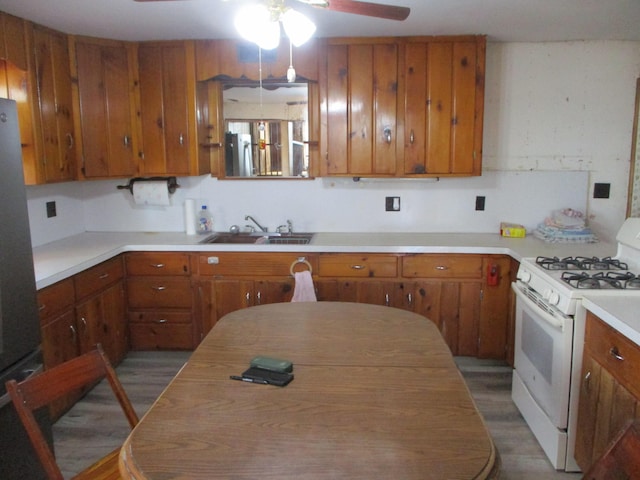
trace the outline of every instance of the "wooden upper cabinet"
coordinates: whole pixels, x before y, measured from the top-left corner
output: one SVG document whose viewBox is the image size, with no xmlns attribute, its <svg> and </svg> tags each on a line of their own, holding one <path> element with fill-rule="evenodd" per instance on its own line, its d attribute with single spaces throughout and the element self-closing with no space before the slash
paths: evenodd
<svg viewBox="0 0 640 480">
<path fill-rule="evenodd" d="M 34 24 L 32 30 L 34 51 L 35 73 L 39 105 L 39 128 L 37 132 L 41 139 L 42 152 L 38 152 L 42 159 L 43 170 L 39 175 L 38 184 L 71 180 L 75 178 L 76 150 L 73 114 L 72 87 L 67 36 Z"/>
<path fill-rule="evenodd" d="M 326 100 L 327 118 L 327 154 L 325 164 L 321 166 L 321 175 L 378 176 L 395 176 L 396 170 L 397 120 L 396 122 L 398 79 L 398 46 L 395 42 L 368 44 L 349 44 L 331 43 L 327 46 L 326 67 L 327 71 Z"/>
<path fill-rule="evenodd" d="M 323 150 L 325 157 L 321 165 L 321 175 L 418 177 L 423 176 L 468 176 L 481 174 L 484 95 L 484 73 L 486 39 L 482 36 L 457 37 L 407 37 L 371 39 L 328 39 L 325 46 L 326 57 L 321 84 L 324 90 L 323 115 Z"/>
<path fill-rule="evenodd" d="M 23 168 L 25 184 L 34 184 L 36 181 L 36 163 L 34 137 L 28 81 L 28 72 L 19 68 L 9 61 L 0 58 L 0 97 L 12 99 L 16 102 L 17 113 L 21 140 L 21 148 L 23 160 Z"/>
<path fill-rule="evenodd" d="M 238 79 L 242 78 L 258 81 L 260 77 L 260 67 L 262 66 L 262 79 L 286 79 L 287 70 L 290 64 L 290 51 L 288 41 L 283 39 L 278 48 L 270 51 L 263 50 L 260 64 L 258 47 L 254 44 L 232 40 L 196 40 L 197 81 L 204 81 L 218 77 Z M 292 55 L 293 65 L 299 80 L 318 81 L 318 39 L 311 39 L 302 46 L 293 48 Z"/>
<path fill-rule="evenodd" d="M 175 41 L 171 42 L 141 42 L 138 47 L 138 65 L 140 100 L 141 132 L 142 136 L 141 173 L 148 175 L 199 175 L 210 172 L 210 165 L 208 161 L 198 161 L 204 158 L 198 155 L 196 108 L 195 49 L 193 41 Z"/>
<path fill-rule="evenodd" d="M 15 100 L 17 104 L 18 118 L 20 129 L 23 162 L 25 183 L 30 185 L 38 183 L 39 166 L 36 151 L 34 127 L 34 115 L 37 111 L 37 89 L 33 87 L 29 76 L 30 60 L 26 37 L 26 24 L 23 19 L 6 14 L 0 12 L 0 58 L 6 59 L 6 82 L 4 95 L 8 98 Z"/>
<path fill-rule="evenodd" d="M 405 46 L 404 65 L 405 80 L 404 97 L 404 175 L 428 175 L 432 176 L 451 175 L 481 175 L 483 110 L 484 106 L 484 69 L 486 41 L 484 37 L 472 37 L 467 39 L 447 39 L 418 42 L 408 41 Z"/>
<path fill-rule="evenodd" d="M 133 99 L 134 83 L 131 62 L 132 47 L 123 42 L 81 38 L 77 38 L 73 43 L 75 54 L 75 62 L 79 103 L 78 108 L 80 121 L 82 161 L 80 165 L 80 175 L 86 178 L 129 176 L 136 173 L 137 142 L 134 134 L 135 106 Z"/>
</svg>

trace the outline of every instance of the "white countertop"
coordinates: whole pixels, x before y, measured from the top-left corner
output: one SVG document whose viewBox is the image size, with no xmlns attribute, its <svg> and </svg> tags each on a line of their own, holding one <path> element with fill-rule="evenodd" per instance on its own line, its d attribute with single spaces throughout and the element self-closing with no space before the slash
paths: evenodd
<svg viewBox="0 0 640 480">
<path fill-rule="evenodd" d="M 596 315 L 612 327 L 640 346 L 640 296 L 634 295 L 635 296 L 618 295 L 612 296 L 592 295 L 594 296 L 586 295 L 582 302 L 584 307 Z"/>
<path fill-rule="evenodd" d="M 599 256 L 616 255 L 616 245 L 604 242 L 592 244 L 548 244 L 532 236 L 524 238 L 504 238 L 498 234 L 480 233 L 317 233 L 309 245 L 264 245 L 198 244 L 206 237 L 181 233 L 87 232 L 34 248 L 34 264 L 37 289 L 40 289 L 87 269 L 123 252 L 132 251 L 179 251 L 202 252 L 223 251 L 302 252 L 389 253 L 452 253 L 507 254 L 519 261 L 523 258 L 542 255 L 563 257 L 573 255 Z"/>
</svg>

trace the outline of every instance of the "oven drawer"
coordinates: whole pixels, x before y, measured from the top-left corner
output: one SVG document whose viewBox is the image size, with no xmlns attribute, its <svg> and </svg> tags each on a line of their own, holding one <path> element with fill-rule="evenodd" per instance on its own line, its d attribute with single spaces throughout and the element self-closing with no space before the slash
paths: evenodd
<svg viewBox="0 0 640 480">
<path fill-rule="evenodd" d="M 627 386 L 635 396 L 640 397 L 640 347 L 620 333 L 605 323 L 592 313 L 588 311 L 585 338 L 585 346 L 596 360 L 601 364 L 621 383 Z"/>
</svg>

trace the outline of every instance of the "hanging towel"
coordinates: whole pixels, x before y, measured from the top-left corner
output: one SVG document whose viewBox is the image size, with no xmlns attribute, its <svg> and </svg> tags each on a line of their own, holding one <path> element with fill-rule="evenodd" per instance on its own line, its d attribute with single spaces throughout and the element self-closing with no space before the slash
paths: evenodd
<svg viewBox="0 0 640 480">
<path fill-rule="evenodd" d="M 294 302 L 313 302 L 317 301 L 311 274 L 309 271 L 294 272 L 295 284 L 293 297 L 291 301 Z"/>
</svg>

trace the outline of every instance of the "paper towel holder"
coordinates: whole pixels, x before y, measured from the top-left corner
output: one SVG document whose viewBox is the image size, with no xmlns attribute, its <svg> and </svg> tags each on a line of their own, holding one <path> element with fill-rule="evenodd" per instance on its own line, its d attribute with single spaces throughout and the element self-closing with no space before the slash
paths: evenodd
<svg viewBox="0 0 640 480">
<path fill-rule="evenodd" d="M 133 187 L 136 182 L 155 181 L 160 181 L 167 180 L 167 185 L 168 191 L 171 195 L 175 192 L 176 188 L 180 187 L 175 176 L 169 177 L 137 177 L 130 179 L 127 185 L 118 185 L 116 189 L 128 189 L 133 196 Z"/>
</svg>

